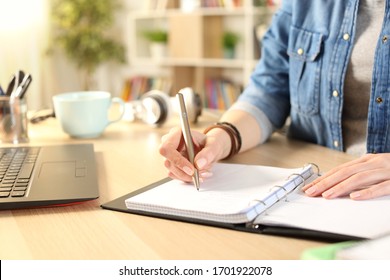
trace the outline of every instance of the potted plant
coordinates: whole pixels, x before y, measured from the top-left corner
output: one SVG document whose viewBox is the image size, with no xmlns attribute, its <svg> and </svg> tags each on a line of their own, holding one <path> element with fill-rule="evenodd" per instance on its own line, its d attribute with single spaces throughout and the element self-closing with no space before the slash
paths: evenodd
<svg viewBox="0 0 390 280">
<path fill-rule="evenodd" d="M 54 45 L 61 47 L 69 59 L 76 63 L 84 78 L 84 89 L 89 90 L 93 81 L 92 80 L 93 75 L 98 66 L 105 62 L 114 61 L 122 63 L 125 62 L 125 48 L 121 43 L 114 40 L 110 35 L 110 28 L 113 23 L 115 10 L 119 8 L 118 0 L 54 0 L 51 9 L 52 20 L 54 29 Z"/>
<path fill-rule="evenodd" d="M 160 59 L 166 56 L 167 54 L 167 49 L 168 35 L 167 31 L 161 29 L 157 29 L 155 30 L 148 30 L 143 32 L 143 36 L 150 42 L 150 53 L 152 58 L 155 59 Z"/>
<path fill-rule="evenodd" d="M 222 42 L 224 53 L 224 57 L 227 58 L 234 58 L 235 56 L 235 48 L 240 38 L 238 34 L 231 31 L 225 31 L 223 34 Z"/>
</svg>

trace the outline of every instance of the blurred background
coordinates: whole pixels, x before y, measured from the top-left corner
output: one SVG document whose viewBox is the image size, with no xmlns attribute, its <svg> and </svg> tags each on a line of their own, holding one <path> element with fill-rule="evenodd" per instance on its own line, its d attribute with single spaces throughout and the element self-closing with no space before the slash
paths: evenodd
<svg viewBox="0 0 390 280">
<path fill-rule="evenodd" d="M 52 107 L 52 96 L 64 92 L 84 90 L 103 90 L 111 92 L 113 96 L 120 96 L 128 101 L 137 97 L 141 92 L 134 94 L 134 84 L 137 79 L 147 77 L 143 91 L 151 89 L 160 77 L 169 78 L 169 83 L 162 88 L 170 94 L 182 86 L 193 86 L 207 100 L 207 86 L 212 93 L 214 87 L 220 88 L 227 83 L 234 84 L 234 89 L 238 95 L 259 57 L 259 48 L 261 37 L 277 4 L 277 1 L 247 0 L 219 0 L 215 1 L 183 0 L 0 0 L 0 85 L 5 90 L 14 72 L 21 70 L 32 75 L 33 79 L 27 94 L 27 100 L 30 110 L 38 110 Z M 168 49 L 157 59 L 149 48 L 153 40 L 162 40 Z M 236 45 L 236 54 L 226 54 L 219 43 L 224 38 L 226 44 Z M 156 31 L 165 33 L 156 38 Z M 212 106 L 211 101 L 204 106 Z M 183 50 L 193 50 L 190 53 Z"/>
<path fill-rule="evenodd" d="M 56 1 L 52 0 L 0 0 L 0 83 L 4 90 L 12 75 L 19 69 L 31 74 L 33 79 L 28 92 L 28 100 L 29 108 L 33 110 L 52 107 L 51 96 L 62 92 L 83 90 L 83 78 L 74 61 L 69 59 L 59 45 L 54 44 L 54 30 L 52 18 L 53 13 L 52 8 Z M 123 81 L 123 74 L 130 65 L 113 63 L 108 62 L 98 66 L 94 75 L 94 83 L 93 88 L 110 91 L 114 95 L 120 91 Z M 125 15 L 128 10 L 136 9 L 142 1 L 126 0 L 128 1 L 119 1 L 123 6 L 115 11 L 114 20 L 110 29 L 111 36 L 120 42 L 125 42 L 126 32 Z"/>
</svg>

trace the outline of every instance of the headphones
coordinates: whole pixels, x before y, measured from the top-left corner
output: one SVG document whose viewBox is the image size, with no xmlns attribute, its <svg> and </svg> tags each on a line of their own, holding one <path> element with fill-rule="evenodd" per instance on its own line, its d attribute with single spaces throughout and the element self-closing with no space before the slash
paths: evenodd
<svg viewBox="0 0 390 280">
<path fill-rule="evenodd" d="M 171 97 L 166 93 L 159 90 L 151 90 L 142 95 L 141 99 L 127 102 L 125 106 L 125 112 L 123 118 L 123 120 L 133 121 L 140 120 L 148 125 L 157 126 L 157 127 L 162 125 L 169 119 L 172 114 L 179 114 L 179 104 L 176 97 Z M 188 118 L 190 122 L 195 123 L 198 121 L 198 117 L 201 115 L 202 107 L 200 96 L 192 90 L 193 89 L 188 87 L 180 90 L 183 95 L 187 109 Z"/>
</svg>

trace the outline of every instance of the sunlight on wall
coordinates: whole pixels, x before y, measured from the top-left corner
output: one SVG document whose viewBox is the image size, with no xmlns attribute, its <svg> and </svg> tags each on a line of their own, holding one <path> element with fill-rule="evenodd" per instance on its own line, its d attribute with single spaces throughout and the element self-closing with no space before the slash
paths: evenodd
<svg viewBox="0 0 390 280">
<path fill-rule="evenodd" d="M 48 0 L 0 0 L 0 9 L 1 13 L 0 22 L 0 59 L 1 63 L 0 72 L 0 82 L 3 88 L 6 88 L 12 74 L 20 69 L 32 74 L 33 82 L 29 90 L 29 95 L 39 95 L 32 98 L 28 99 L 28 103 L 34 103 L 38 104 L 41 100 L 39 91 L 40 87 L 41 71 L 43 61 L 42 57 L 47 47 L 48 29 Z"/>
<path fill-rule="evenodd" d="M 1 32 L 7 32 L 5 33 L 16 32 L 22 30 L 29 26 L 29 25 L 34 24 L 42 19 L 43 15 L 42 2 L 46 1 L 36 0 L 33 1 L 29 0 L 0 0 L 0 8 L 1 12 L 0 27 Z"/>
<path fill-rule="evenodd" d="M 53 95 L 67 91 L 79 90 L 81 86 L 80 76 L 78 71 L 74 64 L 66 58 L 59 48 L 55 48 L 51 56 L 47 55 L 47 51 L 50 46 L 50 4 L 53 0 L 0 0 L 0 83 L 4 90 L 10 80 L 11 75 L 20 69 L 32 74 L 33 80 L 26 96 L 29 110 L 37 110 L 51 107 L 52 103 L 51 99 Z M 113 68 L 108 64 L 98 69 L 96 74 L 97 86 L 100 90 L 106 90 L 117 96 L 121 93 L 123 79 L 129 75 L 122 74 L 122 68 L 118 67 Z M 125 10 L 133 9 L 133 5 L 140 5 L 141 1 L 131 0 L 120 0 L 124 2 Z M 126 17 L 118 19 L 119 29 L 126 28 L 127 21 Z M 128 33 L 123 32 L 124 36 Z"/>
</svg>

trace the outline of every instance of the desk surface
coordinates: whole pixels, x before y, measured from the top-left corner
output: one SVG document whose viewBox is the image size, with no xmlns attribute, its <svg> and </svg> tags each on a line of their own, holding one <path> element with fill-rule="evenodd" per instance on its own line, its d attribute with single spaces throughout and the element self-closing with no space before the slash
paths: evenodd
<svg viewBox="0 0 390 280">
<path fill-rule="evenodd" d="M 83 140 L 71 138 L 63 133 L 56 119 L 50 119 L 38 124 L 29 124 L 30 145 L 93 142 L 95 147 L 99 179 L 100 199 L 73 206 L 39 209 L 32 209 L 9 211 L 0 211 L 0 259 L 299 259 L 303 249 L 323 245 L 323 243 L 305 240 L 247 233 L 212 227 L 103 210 L 99 205 L 166 177 L 166 171 L 163 165 L 163 159 L 158 153 L 161 136 L 179 123 L 176 119 L 160 128 L 153 128 L 141 123 L 120 122 L 110 125 L 100 138 Z M 289 140 L 276 133 L 269 142 L 250 151 L 238 155 L 230 162 L 269 165 L 284 167 L 298 167 L 308 162 L 316 162 L 323 171 L 351 159 L 348 155 L 318 146 Z M 194 129 L 201 129 L 218 119 L 217 113 L 204 112 Z"/>
</svg>

